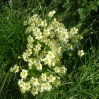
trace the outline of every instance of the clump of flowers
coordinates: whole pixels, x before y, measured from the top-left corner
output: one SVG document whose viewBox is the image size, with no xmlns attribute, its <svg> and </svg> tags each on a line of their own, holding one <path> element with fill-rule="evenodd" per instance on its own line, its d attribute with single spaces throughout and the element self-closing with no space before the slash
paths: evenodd
<svg viewBox="0 0 99 99">
<path fill-rule="evenodd" d="M 61 84 L 61 76 L 59 75 L 65 76 L 67 71 L 66 67 L 62 65 L 61 61 L 63 52 L 67 51 L 68 50 L 74 50 L 79 44 L 79 40 L 82 39 L 82 36 L 77 34 L 78 30 L 78 29 L 74 27 L 69 31 L 68 31 L 62 23 L 57 21 L 57 19 L 53 17 L 55 11 L 50 11 L 46 19 L 42 19 L 40 15 L 36 14 L 35 14 L 26 21 L 24 21 L 24 25 L 28 26 L 27 27 L 26 29 L 27 39 L 27 49 L 23 52 L 22 57 L 25 62 L 27 62 L 28 69 L 21 68 L 20 76 L 21 78 L 22 79 L 18 80 L 18 84 L 22 93 L 29 91 L 35 96 L 37 94 L 44 91 L 49 91 L 53 88 L 56 87 Z M 10 71 L 15 73 L 19 71 L 19 67 L 16 65 L 13 67 L 11 67 Z M 81 56 L 84 55 L 83 52 L 81 52 L 77 53 Z"/>
</svg>

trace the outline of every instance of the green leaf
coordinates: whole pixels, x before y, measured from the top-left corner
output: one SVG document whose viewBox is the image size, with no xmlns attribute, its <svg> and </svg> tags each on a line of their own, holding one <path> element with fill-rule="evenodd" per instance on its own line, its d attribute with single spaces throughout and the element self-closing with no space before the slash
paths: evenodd
<svg viewBox="0 0 99 99">
<path fill-rule="evenodd" d="M 44 49 L 46 53 L 47 52 L 50 51 L 50 47 L 46 45 Z"/>
<path fill-rule="evenodd" d="M 97 1 L 97 5 L 99 6 L 99 1 Z"/>
<path fill-rule="evenodd" d="M 80 8 L 77 10 L 80 15 L 83 14 L 83 8 Z"/>
</svg>

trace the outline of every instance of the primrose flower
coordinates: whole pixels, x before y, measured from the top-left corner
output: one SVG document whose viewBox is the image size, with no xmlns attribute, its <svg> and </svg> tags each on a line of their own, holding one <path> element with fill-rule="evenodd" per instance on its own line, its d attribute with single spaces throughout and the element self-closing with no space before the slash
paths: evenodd
<svg viewBox="0 0 99 99">
<path fill-rule="evenodd" d="M 30 43 L 34 42 L 34 40 L 32 36 L 30 34 L 27 39 L 28 43 Z"/>
<path fill-rule="evenodd" d="M 73 46 L 72 45 L 68 43 L 66 47 L 68 51 L 69 50 L 72 50 L 73 48 Z"/>
<path fill-rule="evenodd" d="M 36 49 L 41 50 L 41 45 L 42 44 L 38 43 L 37 44 L 35 47 Z"/>
<path fill-rule="evenodd" d="M 44 90 L 43 84 L 41 83 L 37 85 L 37 90 L 41 92 L 45 91 Z"/>
<path fill-rule="evenodd" d="M 47 80 L 47 76 L 46 73 L 42 73 L 41 77 L 42 81 L 46 81 Z"/>
<path fill-rule="evenodd" d="M 21 93 L 25 93 L 26 91 L 26 89 L 23 85 L 20 89 Z"/>
<path fill-rule="evenodd" d="M 33 44 L 32 43 L 28 43 L 27 45 L 27 49 L 30 49 L 28 48 L 32 49 L 33 48 Z"/>
<path fill-rule="evenodd" d="M 42 65 L 39 61 L 36 66 L 37 71 L 38 70 L 42 70 Z"/>
<path fill-rule="evenodd" d="M 75 35 L 71 37 L 72 44 L 73 43 L 75 43 L 73 44 L 78 43 L 78 37 Z"/>
<path fill-rule="evenodd" d="M 78 29 L 74 27 L 70 29 L 72 30 L 70 32 L 73 34 L 77 34 L 78 30 Z"/>
<path fill-rule="evenodd" d="M 39 49 L 35 48 L 34 49 L 34 55 L 37 56 L 39 52 Z"/>
<path fill-rule="evenodd" d="M 36 78 L 32 77 L 30 80 L 30 82 L 33 86 L 37 86 L 39 83 L 38 82 L 38 78 Z"/>
<path fill-rule="evenodd" d="M 54 69 L 55 73 L 59 73 L 60 71 L 59 67 L 55 67 Z"/>
<path fill-rule="evenodd" d="M 45 18 L 44 23 L 44 27 L 47 27 L 47 23 Z"/>
<path fill-rule="evenodd" d="M 18 81 L 18 85 L 21 87 L 23 87 L 25 83 L 23 80 L 23 79 L 19 80 Z"/>
<path fill-rule="evenodd" d="M 27 91 L 29 91 L 31 87 L 29 82 L 26 83 L 22 81 L 19 81 L 18 83 L 20 87 L 21 92 L 24 93 Z"/>
<path fill-rule="evenodd" d="M 49 59 L 55 58 L 55 56 L 52 51 L 48 51 L 47 53 L 48 53 L 46 57 L 51 58 Z"/>
<path fill-rule="evenodd" d="M 51 17 L 55 14 L 55 10 L 51 11 L 50 11 L 48 15 L 50 17 Z"/>
<path fill-rule="evenodd" d="M 48 82 L 54 82 L 56 78 L 52 75 L 51 74 L 48 78 Z"/>
<path fill-rule="evenodd" d="M 32 50 L 30 48 L 26 50 L 27 55 L 30 56 L 32 54 Z"/>
<path fill-rule="evenodd" d="M 43 84 L 44 88 L 44 90 L 49 91 L 51 90 L 52 86 L 49 82 L 47 82 Z"/>
<path fill-rule="evenodd" d="M 60 77 L 56 77 L 56 79 L 53 83 L 55 86 L 56 87 L 60 85 L 61 84 Z"/>
<path fill-rule="evenodd" d="M 67 33 L 62 32 L 60 35 L 60 40 L 64 41 L 65 42 L 66 41 L 67 42 L 68 35 L 68 31 Z"/>
<path fill-rule="evenodd" d="M 40 40 L 42 38 L 42 34 L 43 33 L 39 32 L 36 34 L 35 35 L 36 38 L 34 39 Z"/>
<path fill-rule="evenodd" d="M 51 63 L 51 59 L 47 57 L 48 58 L 43 58 L 42 61 L 43 61 L 45 65 L 50 65 Z"/>
<path fill-rule="evenodd" d="M 18 65 L 14 65 L 14 67 L 13 68 L 15 73 L 19 72 L 19 66 Z"/>
<path fill-rule="evenodd" d="M 49 29 L 44 29 L 44 33 L 43 31 L 44 36 L 47 36 L 45 37 L 49 36 L 50 32 Z"/>
<path fill-rule="evenodd" d="M 43 27 L 44 25 L 44 21 L 41 20 L 39 23 L 39 26 Z"/>
<path fill-rule="evenodd" d="M 83 50 L 79 50 L 78 53 L 78 54 L 81 58 L 84 54 L 84 51 Z"/>
<path fill-rule="evenodd" d="M 28 66 L 31 68 L 32 65 L 35 64 L 36 64 L 36 59 L 34 58 L 28 58 Z"/>
<path fill-rule="evenodd" d="M 35 96 L 37 93 L 38 95 L 38 91 L 37 88 L 32 88 L 31 93 Z"/>
<path fill-rule="evenodd" d="M 19 66 L 17 65 L 13 65 L 15 66 L 10 68 L 10 72 L 14 72 L 15 73 L 19 72 Z"/>
<path fill-rule="evenodd" d="M 20 77 L 25 78 L 26 78 L 28 74 L 28 70 L 22 69 L 22 72 L 20 73 Z"/>
<path fill-rule="evenodd" d="M 67 70 L 65 67 L 60 67 L 60 72 L 61 74 L 65 74 Z"/>
<path fill-rule="evenodd" d="M 24 52 L 23 52 L 22 56 L 25 62 L 26 60 L 27 62 L 28 57 L 28 53 Z"/>
<path fill-rule="evenodd" d="M 29 91 L 31 87 L 30 84 L 30 82 L 28 82 L 24 84 L 24 86 L 27 92 L 28 91 Z"/>
</svg>

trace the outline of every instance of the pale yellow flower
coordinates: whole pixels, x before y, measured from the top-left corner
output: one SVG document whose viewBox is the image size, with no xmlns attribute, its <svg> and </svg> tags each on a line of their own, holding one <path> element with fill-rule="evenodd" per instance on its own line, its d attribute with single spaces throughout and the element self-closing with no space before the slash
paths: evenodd
<svg viewBox="0 0 99 99">
<path fill-rule="evenodd" d="M 81 57 L 85 54 L 83 50 L 79 50 L 78 53 L 79 56 Z"/>
<path fill-rule="evenodd" d="M 55 73 L 59 73 L 60 71 L 59 67 L 55 67 L 54 69 Z"/>
<path fill-rule="evenodd" d="M 47 80 L 47 76 L 46 73 L 42 73 L 41 77 L 42 81 L 46 81 Z"/>
<path fill-rule="evenodd" d="M 23 80 L 23 79 L 19 80 L 18 79 L 18 83 L 19 87 L 23 87 L 25 83 Z"/>
<path fill-rule="evenodd" d="M 44 90 L 49 91 L 52 89 L 52 85 L 48 82 L 44 83 L 43 84 Z"/>
<path fill-rule="evenodd" d="M 52 17 L 55 13 L 57 11 L 54 10 L 52 11 L 50 11 L 48 15 L 50 17 Z"/>
<path fill-rule="evenodd" d="M 35 78 L 33 76 L 30 80 L 30 82 L 33 86 L 37 86 L 39 84 L 38 79 L 39 78 Z"/>
<path fill-rule="evenodd" d="M 66 69 L 63 65 L 63 67 L 60 67 L 60 72 L 61 74 L 65 74 L 67 70 L 67 67 Z"/>
<path fill-rule="evenodd" d="M 42 70 L 42 65 L 39 61 L 36 65 L 36 69 L 40 71 Z"/>
<path fill-rule="evenodd" d="M 18 73 L 19 71 L 19 67 L 16 63 L 13 68 L 12 66 L 10 69 L 10 72 Z"/>
<path fill-rule="evenodd" d="M 33 87 L 31 91 L 31 93 L 35 96 L 37 93 L 38 95 L 38 91 L 37 88 Z"/>
<path fill-rule="evenodd" d="M 74 27 L 70 29 L 72 30 L 70 32 L 73 34 L 77 34 L 78 30 L 78 29 Z"/>
<path fill-rule="evenodd" d="M 56 78 L 52 75 L 51 74 L 48 78 L 48 82 L 54 82 Z"/>
<path fill-rule="evenodd" d="M 24 80 L 26 78 L 28 74 L 28 70 L 22 69 L 22 72 L 20 74 L 20 78 L 21 76 Z"/>
</svg>

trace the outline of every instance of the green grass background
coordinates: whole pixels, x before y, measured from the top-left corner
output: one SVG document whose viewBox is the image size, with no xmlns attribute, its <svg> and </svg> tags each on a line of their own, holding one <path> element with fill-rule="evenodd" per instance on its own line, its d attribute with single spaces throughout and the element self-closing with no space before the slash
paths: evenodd
<svg viewBox="0 0 99 99">
<path fill-rule="evenodd" d="M 97 11 L 92 10 L 86 18 L 82 20 L 78 14 L 77 15 L 77 11 L 76 4 L 71 1 L 72 0 L 68 0 L 70 5 L 70 11 L 75 13 L 70 13 L 65 11 L 67 11 L 66 9 L 62 7 L 62 5 L 67 4 L 65 0 L 58 0 L 60 1 L 54 0 L 12 0 L 12 5 L 7 2 L 6 3 L 2 0 L 1 0 L 0 17 L 0 99 L 98 99 L 99 97 L 99 52 L 98 48 L 99 42 L 98 37 L 99 39 L 99 15 L 97 14 L 99 11 L 99 7 L 97 7 Z M 79 29 L 79 33 L 84 35 L 83 36 L 84 38 L 81 42 L 81 48 L 85 50 L 85 55 L 81 58 L 78 57 L 74 55 L 72 57 L 68 56 L 64 53 L 64 57 L 63 61 L 66 66 L 68 70 L 67 74 L 63 81 L 62 85 L 57 88 L 56 88 L 49 92 L 45 92 L 38 95 L 34 97 L 30 93 L 22 94 L 21 93 L 18 86 L 16 82 L 18 81 L 19 77 L 16 75 L 9 72 L 10 66 L 11 68 L 14 64 L 19 63 L 20 65 L 24 65 L 24 61 L 22 60 L 18 61 L 18 56 L 21 56 L 23 52 L 26 48 L 27 40 L 26 42 L 25 28 L 23 25 L 23 21 L 25 20 L 30 16 L 35 13 L 39 13 L 40 14 L 45 15 L 50 11 L 54 9 L 57 13 L 54 15 L 59 19 L 57 20 L 62 20 L 66 27 L 69 29 L 73 26 L 77 26 Z M 80 2 L 80 0 L 75 1 L 78 2 Z M 80 6 L 82 4 L 79 4 L 79 8 Z"/>
</svg>

